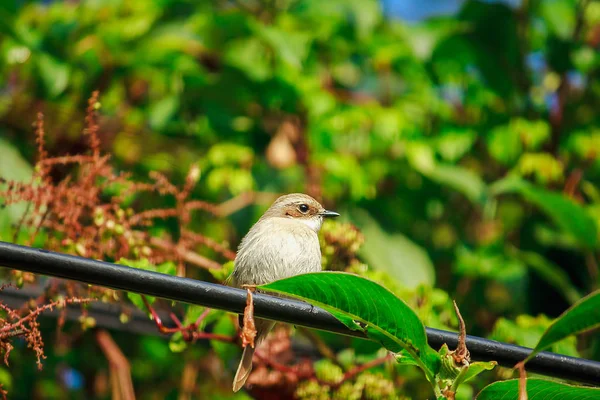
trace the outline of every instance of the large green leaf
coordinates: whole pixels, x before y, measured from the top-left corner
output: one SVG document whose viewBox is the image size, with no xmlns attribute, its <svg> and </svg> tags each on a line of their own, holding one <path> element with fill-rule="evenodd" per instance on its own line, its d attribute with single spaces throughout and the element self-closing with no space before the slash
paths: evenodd
<svg viewBox="0 0 600 400">
<path fill-rule="evenodd" d="M 537 379 L 527 379 L 527 394 L 529 400 L 557 399 L 564 400 L 590 400 L 600 398 L 600 389 L 587 387 L 581 387 L 568 385 L 552 381 Z M 506 400 L 519 398 L 519 379 L 515 379 L 505 381 L 495 382 L 484 388 L 477 396 L 477 400 Z"/>
<path fill-rule="evenodd" d="M 328 311 L 351 329 L 364 331 L 368 337 L 380 343 L 390 351 L 397 353 L 405 349 L 417 362 L 431 381 L 439 369 L 440 363 L 439 355 L 428 346 L 424 327 L 415 313 L 409 306 L 387 289 L 374 282 L 356 275 L 338 272 L 321 272 L 300 275 L 274 282 L 260 287 L 262 290 L 283 294 L 306 301 Z"/>
<path fill-rule="evenodd" d="M 596 291 L 582 299 L 567 310 L 550 325 L 540 340 L 532 353 L 527 357 L 526 361 L 553 344 L 569 336 L 600 326 L 600 291 Z"/>
<path fill-rule="evenodd" d="M 583 207 L 562 194 L 554 192 L 535 186 L 524 180 L 514 177 L 510 177 L 495 183 L 491 189 L 493 194 L 512 193 L 519 193 L 528 201 L 535 204 L 543 211 L 564 231 L 570 234 L 583 246 L 589 248 L 593 248 L 597 246 L 597 233 L 595 221 L 593 219 Z"/>
</svg>

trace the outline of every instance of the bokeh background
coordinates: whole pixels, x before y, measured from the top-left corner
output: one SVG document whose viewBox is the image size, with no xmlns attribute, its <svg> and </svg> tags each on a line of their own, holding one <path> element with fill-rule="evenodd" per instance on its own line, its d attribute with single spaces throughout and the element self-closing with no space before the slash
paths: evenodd
<svg viewBox="0 0 600 400">
<path fill-rule="evenodd" d="M 197 175 L 189 198 L 229 207 L 225 213 L 194 213 L 187 226 L 211 241 L 187 246 L 218 265 L 219 274 L 191 266 L 165 271 L 220 282 L 231 268 L 231 251 L 278 193 L 307 192 L 342 214 L 342 220 L 325 225 L 322 240 L 325 268 L 357 272 L 383 283 L 412 305 L 429 327 L 457 329 L 450 300 L 458 302 L 470 334 L 532 346 L 552 319 L 581 297 L 598 288 L 600 201 L 600 2 L 588 0 L 437 1 L 363 0 L 95 0 L 49 1 L 3 0 L 0 5 L 0 175 L 3 179 L 28 182 L 38 158 L 35 127 L 38 112 L 43 113 L 48 157 L 89 153 L 88 137 L 83 133 L 89 96 L 99 90 L 98 132 L 102 154 L 108 154 L 113 171 L 130 173 L 129 180 L 148 183 L 157 171 L 175 185 L 184 186 L 191 168 Z M 386 365 L 367 371 L 339 388 L 330 388 L 306 379 L 291 382 L 276 373 L 248 392 L 230 394 L 231 376 L 240 353 L 237 348 L 202 340 L 192 344 L 153 333 L 151 325 L 145 334 L 112 327 L 109 331 L 131 365 L 131 376 L 137 399 L 233 398 L 428 398 L 431 394 L 419 372 L 409 367 Z M 0 380 L 11 398 L 111 398 L 114 372 L 98 345 L 97 323 L 79 320 L 57 329 L 56 318 L 40 319 L 47 357 L 40 372 L 25 341 L 15 341 L 9 364 L 0 366 Z M 312 354 L 312 366 L 323 378 L 377 357 L 377 347 L 361 341 L 301 332 L 294 335 L 294 342 L 306 345 L 285 360 L 292 364 L 320 343 L 334 352 L 333 360 Z M 0 239 L 28 243 L 27 228 L 14 235 L 24 209 L 16 206 L 0 210 Z M 552 349 L 562 353 L 600 359 L 600 342 L 593 334 L 567 341 Z M 64 240 L 66 235 L 47 225 L 34 244 L 72 253 L 92 254 Z M 464 386 L 460 399 L 471 398 L 488 382 L 510 376 L 510 371 L 499 368 Z M 175 237 L 180 221 L 160 217 L 144 231 L 153 238 Z M 175 207 L 172 195 L 130 198 L 128 205 L 144 209 Z M 205 329 L 218 325 L 233 330 L 230 316 L 219 314 Z M 131 265 L 147 268 L 143 251 L 127 255 Z M 77 170 L 59 167 L 50 174 L 56 183 Z M 143 307 L 138 299 L 121 295 L 122 307 Z M 164 304 L 160 307 L 187 312 L 185 306 Z M 24 283 L 14 272 L 5 278 Z M 287 330 L 276 340 L 287 341 Z"/>
</svg>

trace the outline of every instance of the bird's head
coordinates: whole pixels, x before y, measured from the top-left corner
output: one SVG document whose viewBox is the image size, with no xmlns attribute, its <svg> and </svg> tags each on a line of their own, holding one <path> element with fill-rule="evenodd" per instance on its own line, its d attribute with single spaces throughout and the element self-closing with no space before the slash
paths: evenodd
<svg viewBox="0 0 600 400">
<path fill-rule="evenodd" d="M 335 212 L 327 210 L 316 200 L 312 197 L 305 194 L 297 193 L 280 196 L 264 214 L 263 218 L 274 217 L 285 218 L 289 218 L 305 224 L 318 233 L 324 218 L 329 217 L 336 217 L 340 215 Z"/>
</svg>

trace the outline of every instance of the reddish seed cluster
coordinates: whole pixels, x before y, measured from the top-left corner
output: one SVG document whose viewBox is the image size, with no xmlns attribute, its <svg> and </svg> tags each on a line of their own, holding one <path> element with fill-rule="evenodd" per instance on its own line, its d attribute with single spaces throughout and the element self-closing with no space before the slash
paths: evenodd
<svg viewBox="0 0 600 400">
<path fill-rule="evenodd" d="M 344 223 L 325 221 L 321 230 L 321 244 L 324 267 L 329 270 L 335 270 L 344 271 L 360 263 L 357 253 L 364 242 L 364 237 L 357 227 L 350 223 Z"/>
<path fill-rule="evenodd" d="M 314 373 L 310 360 L 300 360 L 293 364 L 295 360 L 296 356 L 291 347 L 290 333 L 288 327 L 280 326 L 267 338 L 265 342 L 255 354 L 253 371 L 248 379 L 247 383 L 252 386 L 252 392 L 258 394 L 275 389 L 289 391 L 291 396 L 299 381 L 313 377 Z"/>
<path fill-rule="evenodd" d="M 45 357 L 43 348 L 44 344 L 42 338 L 37 319 L 41 313 L 47 310 L 52 310 L 56 307 L 63 308 L 68 304 L 82 304 L 91 301 L 91 299 L 77 298 L 68 298 L 51 301 L 50 303 L 36 307 L 32 309 L 26 308 L 19 310 L 13 309 L 0 302 L 0 308 L 6 315 L 5 319 L 0 317 L 0 351 L 3 356 L 3 361 L 7 366 L 10 353 L 13 348 L 12 340 L 17 337 L 23 337 L 27 344 L 36 354 L 38 368 L 42 369 L 42 361 Z M 0 291 L 7 287 L 7 285 L 1 285 Z"/>
</svg>

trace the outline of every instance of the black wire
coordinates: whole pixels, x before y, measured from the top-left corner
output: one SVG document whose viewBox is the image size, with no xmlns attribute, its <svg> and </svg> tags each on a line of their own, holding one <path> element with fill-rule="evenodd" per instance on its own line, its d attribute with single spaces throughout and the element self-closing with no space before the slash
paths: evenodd
<svg viewBox="0 0 600 400">
<path fill-rule="evenodd" d="M 221 285 L 143 270 L 110 263 L 12 244 L 0 241 L 0 265 L 14 269 L 63 278 L 106 287 L 179 301 L 237 313 L 243 313 L 246 300 L 246 291 Z M 321 309 L 299 301 L 283 299 L 262 294 L 254 294 L 255 316 L 352 336 L 363 336 L 358 332 L 349 330 L 329 313 Z M 547 352 L 542 352 L 527 363 L 527 371 L 587 383 L 600 385 L 600 362 L 555 354 Z M 530 353 L 531 349 L 467 335 L 467 346 L 474 360 L 483 361 L 497 361 L 501 366 L 512 367 L 522 360 Z M 447 343 L 451 349 L 457 346 L 458 337 L 456 333 L 427 328 L 428 343 L 434 348 L 439 348 L 443 343 Z"/>
</svg>

